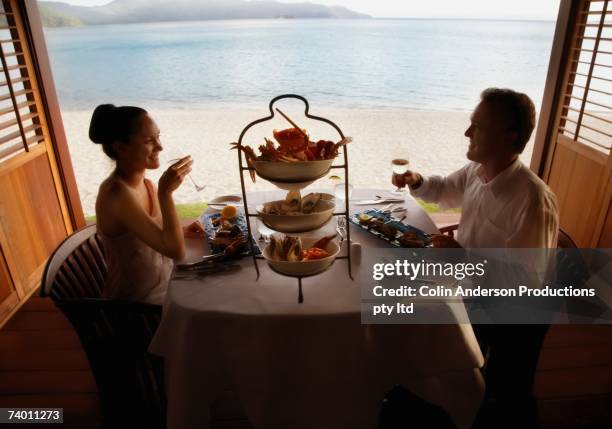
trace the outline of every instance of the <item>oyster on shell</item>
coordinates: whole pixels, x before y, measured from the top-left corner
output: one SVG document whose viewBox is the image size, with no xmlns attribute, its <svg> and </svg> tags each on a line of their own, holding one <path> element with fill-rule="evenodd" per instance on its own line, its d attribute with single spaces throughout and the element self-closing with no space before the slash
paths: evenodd
<svg viewBox="0 0 612 429">
<path fill-rule="evenodd" d="M 285 237 L 290 243 L 290 245 L 286 256 L 286 260 L 290 262 L 296 262 L 302 260 L 302 245 L 301 241 L 299 237 Z"/>
<path fill-rule="evenodd" d="M 302 260 L 302 245 L 300 237 L 285 236 L 283 239 L 273 235 L 270 242 L 270 256 L 272 259 L 282 261 L 297 262 Z"/>
<path fill-rule="evenodd" d="M 271 249 L 270 254 L 272 258 L 273 259 L 281 261 L 284 260 L 283 241 L 283 240 L 273 235 L 270 238 L 270 247 Z"/>
<path fill-rule="evenodd" d="M 301 212 L 305 214 L 309 214 L 314 211 L 317 204 L 322 198 L 322 193 L 311 193 L 303 197 L 301 204 Z"/>
</svg>

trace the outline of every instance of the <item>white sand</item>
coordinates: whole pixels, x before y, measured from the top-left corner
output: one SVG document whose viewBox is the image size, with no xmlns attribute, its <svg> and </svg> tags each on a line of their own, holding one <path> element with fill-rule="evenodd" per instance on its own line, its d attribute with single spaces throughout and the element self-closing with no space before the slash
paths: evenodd
<svg viewBox="0 0 612 429">
<path fill-rule="evenodd" d="M 465 155 L 468 143 L 463 134 L 469 123 L 469 112 L 434 112 L 399 110 L 359 110 L 337 109 L 319 110 L 315 108 L 310 112 L 336 122 L 345 134 L 354 138 L 349 148 L 350 182 L 355 186 L 379 187 L 392 189 L 390 159 L 408 156 L 411 168 L 424 174 L 447 174 L 459 168 L 467 162 Z M 162 143 L 167 154 L 176 153 L 176 147 L 193 156 L 195 161 L 193 177 L 195 181 L 207 185 L 206 189 L 198 194 L 188 180 L 175 193 L 175 202 L 182 203 L 206 201 L 217 195 L 240 193 L 240 185 L 236 152 L 229 150 L 229 143 L 237 140 L 242 129 L 251 121 L 266 116 L 267 110 L 222 107 L 218 109 L 209 108 L 194 110 L 169 110 L 149 108 L 149 112 L 157 122 L 162 132 Z M 113 162 L 104 155 L 100 146 L 90 142 L 87 136 L 91 111 L 64 111 L 62 115 L 85 214 L 93 214 L 98 186 L 113 169 Z M 301 110 L 287 106 L 285 111 L 301 126 L 308 129 L 312 139 L 338 139 L 334 130 L 324 123 L 306 120 Z M 271 137 L 272 129 L 287 128 L 287 122 L 280 117 L 254 127 L 245 136 L 244 143 L 255 147 L 263 142 L 263 136 Z M 260 178 L 254 186 L 246 174 L 248 190 L 274 189 Z M 533 147 L 531 141 L 521 158 L 528 165 Z M 157 182 L 162 168 L 149 172 L 149 177 Z M 332 182 L 321 179 L 316 187 L 330 186 Z"/>
</svg>

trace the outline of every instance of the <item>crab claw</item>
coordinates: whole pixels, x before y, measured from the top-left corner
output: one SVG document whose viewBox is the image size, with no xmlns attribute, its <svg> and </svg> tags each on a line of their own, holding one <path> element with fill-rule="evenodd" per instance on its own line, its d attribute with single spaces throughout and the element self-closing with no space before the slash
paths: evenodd
<svg viewBox="0 0 612 429">
<path fill-rule="evenodd" d="M 256 154 L 250 146 L 243 146 L 236 142 L 234 142 L 229 145 L 233 146 L 229 149 L 234 151 L 234 149 L 242 151 L 245 156 L 246 162 L 249 169 L 249 174 L 252 181 L 255 182 L 256 178 L 255 168 L 253 163 L 257 158 Z"/>
<path fill-rule="evenodd" d="M 334 235 L 327 236 L 320 239 L 311 246 L 311 248 L 316 248 L 325 249 L 328 243 L 334 238 L 335 238 L 336 234 L 332 234 Z"/>
</svg>

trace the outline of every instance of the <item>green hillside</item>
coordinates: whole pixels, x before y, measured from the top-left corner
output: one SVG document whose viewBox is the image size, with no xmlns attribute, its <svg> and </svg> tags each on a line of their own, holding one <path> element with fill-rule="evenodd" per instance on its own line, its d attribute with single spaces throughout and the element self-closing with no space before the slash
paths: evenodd
<svg viewBox="0 0 612 429">
<path fill-rule="evenodd" d="M 52 9 L 45 5 L 39 3 L 39 10 L 41 17 L 42 22 L 44 27 L 76 27 L 84 25 L 79 18 L 71 16 L 65 14 Z"/>
</svg>

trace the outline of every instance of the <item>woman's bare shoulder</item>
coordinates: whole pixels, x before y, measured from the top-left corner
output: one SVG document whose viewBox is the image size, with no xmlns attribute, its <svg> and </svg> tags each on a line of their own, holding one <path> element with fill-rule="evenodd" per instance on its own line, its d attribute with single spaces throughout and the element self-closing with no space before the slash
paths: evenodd
<svg viewBox="0 0 612 429">
<path fill-rule="evenodd" d="M 121 213 L 127 210 L 133 210 L 138 204 L 137 198 L 127 185 L 117 178 L 109 177 L 100 185 L 96 203 L 96 212 L 99 214 L 104 213 L 112 218 L 122 217 Z"/>
<path fill-rule="evenodd" d="M 103 181 L 99 188 L 98 196 L 98 200 L 104 201 L 108 203 L 119 200 L 123 200 L 126 198 L 134 198 L 134 194 L 124 182 L 117 178 L 111 176 Z"/>
</svg>

